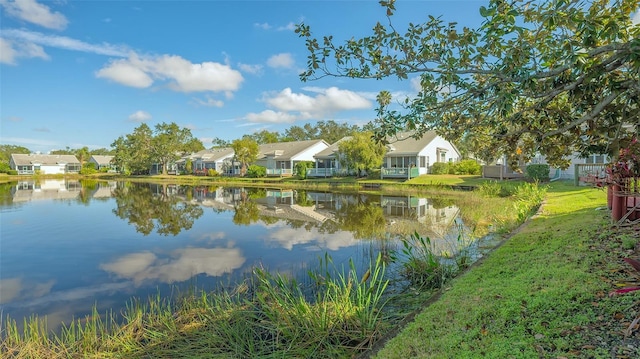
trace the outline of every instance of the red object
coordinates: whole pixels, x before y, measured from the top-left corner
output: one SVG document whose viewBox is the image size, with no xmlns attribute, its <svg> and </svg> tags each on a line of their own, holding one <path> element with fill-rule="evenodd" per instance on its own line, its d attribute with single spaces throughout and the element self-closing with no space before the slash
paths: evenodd
<svg viewBox="0 0 640 359">
<path fill-rule="evenodd" d="M 626 197 L 626 212 L 631 212 L 629 216 L 628 217 L 629 220 L 633 221 L 637 219 L 640 219 L 640 208 L 639 208 L 635 206 L 640 206 L 640 197 Z"/>
<path fill-rule="evenodd" d="M 616 222 L 622 218 L 626 212 L 627 205 L 626 196 L 620 193 L 620 185 L 613 185 L 612 194 L 612 207 L 611 211 L 612 219 Z"/>
<path fill-rule="evenodd" d="M 613 190 L 612 185 L 608 185 L 610 186 L 607 186 L 607 206 L 610 211 L 612 208 L 612 204 Z"/>
</svg>

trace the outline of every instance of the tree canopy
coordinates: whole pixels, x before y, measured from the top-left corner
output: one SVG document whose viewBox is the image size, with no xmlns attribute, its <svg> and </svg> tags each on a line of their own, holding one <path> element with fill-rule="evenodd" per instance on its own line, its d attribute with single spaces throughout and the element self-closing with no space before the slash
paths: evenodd
<svg viewBox="0 0 640 359">
<path fill-rule="evenodd" d="M 362 132 L 354 134 L 350 139 L 346 139 L 338 143 L 339 161 L 343 167 L 350 169 L 357 170 L 359 176 L 362 171 L 378 168 L 382 165 L 384 156 L 386 152 L 386 148 L 382 143 L 374 141 L 373 137 L 371 132 Z"/>
<path fill-rule="evenodd" d="M 234 152 L 234 156 L 235 160 L 241 164 L 241 175 L 245 175 L 248 165 L 256 160 L 259 150 L 258 143 L 254 140 L 245 136 L 244 138 L 234 140 L 231 145 Z"/>
<path fill-rule="evenodd" d="M 181 128 L 174 123 L 167 124 L 165 123 L 157 124 L 154 131 L 144 123 L 134 129 L 133 133 L 121 136 L 110 145 L 114 150 L 114 163 L 126 172 L 133 173 L 147 173 L 153 163 L 157 163 L 162 164 L 163 172 L 166 174 L 167 164 L 178 159 L 185 154 L 202 150 L 204 147 L 200 140 L 193 137 L 190 130 L 186 128 Z"/>
<path fill-rule="evenodd" d="M 392 21 L 396 9 L 394 0 L 382 0 L 381 4 L 388 19 L 388 24 L 376 23 L 370 36 L 355 38 L 336 44 L 331 36 L 315 38 L 308 24 L 299 24 L 296 31 L 304 39 L 309 52 L 306 72 L 301 73 L 301 80 L 306 81 L 326 76 L 381 79 L 387 77 L 407 78 L 417 76 L 421 87 L 416 96 L 395 102 L 389 92 L 382 91 L 378 96 L 376 137 L 382 139 L 401 130 L 417 130 L 418 136 L 431 128 L 455 143 L 464 136 L 478 136 L 499 155 L 506 154 L 512 161 L 529 158 L 540 152 L 550 164 L 562 167 L 568 165 L 567 157 L 576 151 L 582 154 L 614 152 L 617 140 L 626 125 L 637 125 L 640 119 L 640 25 L 632 23 L 632 15 L 640 9 L 639 0 L 558 0 L 542 1 L 518 0 L 490 0 L 488 6 L 478 8 L 484 22 L 476 29 L 460 27 L 455 23 L 445 23 L 440 17 L 428 16 L 423 24 L 409 24 L 406 30 L 396 29 Z"/>
</svg>

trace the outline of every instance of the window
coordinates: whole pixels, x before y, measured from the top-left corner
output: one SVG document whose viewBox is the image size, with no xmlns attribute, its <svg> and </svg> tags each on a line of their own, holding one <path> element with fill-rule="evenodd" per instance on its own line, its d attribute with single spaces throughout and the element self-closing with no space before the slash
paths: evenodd
<svg viewBox="0 0 640 359">
<path fill-rule="evenodd" d="M 424 156 L 420 156 L 420 167 L 425 168 L 423 167 L 427 167 L 426 164 L 426 157 Z"/>
</svg>

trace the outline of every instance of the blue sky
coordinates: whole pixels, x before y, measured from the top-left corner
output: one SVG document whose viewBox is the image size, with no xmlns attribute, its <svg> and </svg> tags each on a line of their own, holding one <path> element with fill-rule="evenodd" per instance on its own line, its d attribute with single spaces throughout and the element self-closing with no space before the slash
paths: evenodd
<svg viewBox="0 0 640 359">
<path fill-rule="evenodd" d="M 416 92 L 412 81 L 394 80 L 371 81 L 329 78 L 303 83 L 298 76 L 306 65 L 306 46 L 294 32 L 294 25 L 301 22 L 309 24 L 317 37 L 330 34 L 339 40 L 370 34 L 376 21 L 386 21 L 383 9 L 374 1 L 86 1 L 0 0 L 0 143 L 20 145 L 41 152 L 68 147 L 108 148 L 117 137 L 129 133 L 143 121 L 152 127 L 161 122 L 173 122 L 187 128 L 209 148 L 213 137 L 232 140 L 261 129 L 282 132 L 291 126 L 326 120 L 362 125 L 374 118 L 375 96 L 382 88 L 400 96 Z M 397 12 L 393 22 L 402 30 L 407 22 L 423 22 L 429 14 L 470 26 L 477 26 L 481 20 L 477 9 L 489 1 L 401 1 L 397 3 Z"/>
</svg>

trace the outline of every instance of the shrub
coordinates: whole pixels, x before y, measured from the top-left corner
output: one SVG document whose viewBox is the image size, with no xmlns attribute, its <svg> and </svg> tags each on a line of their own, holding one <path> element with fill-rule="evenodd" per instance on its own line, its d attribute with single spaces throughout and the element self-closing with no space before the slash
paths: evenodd
<svg viewBox="0 0 640 359">
<path fill-rule="evenodd" d="M 266 177 L 266 168 L 262 166 L 255 165 L 251 165 L 247 170 L 246 175 L 251 178 L 259 178 Z"/>
<path fill-rule="evenodd" d="M 474 160 L 463 160 L 452 166 L 455 168 L 455 174 L 464 175 L 479 175 L 481 170 L 481 166 Z"/>
<path fill-rule="evenodd" d="M 18 173 L 18 171 L 16 170 L 8 170 L 6 173 L 9 175 L 17 175 Z"/>
<path fill-rule="evenodd" d="M 80 171 L 80 174 L 85 175 L 93 174 L 97 172 L 96 168 L 95 167 L 95 163 L 91 162 L 89 162 L 84 164 Z"/>
<path fill-rule="evenodd" d="M 431 172 L 433 174 L 447 174 L 448 172 L 448 164 L 443 162 L 437 162 L 432 165 Z"/>
<path fill-rule="evenodd" d="M 312 168 L 313 168 L 314 164 L 313 162 L 309 161 L 300 161 L 302 162 L 298 162 L 295 166 L 295 172 L 299 179 L 306 179 L 307 171 L 307 169 Z"/>
<path fill-rule="evenodd" d="M 207 176 L 214 177 L 216 177 L 220 175 L 215 169 L 209 169 L 207 172 Z"/>
<path fill-rule="evenodd" d="M 525 178 L 532 180 L 545 182 L 549 180 L 549 173 L 550 169 L 549 165 L 545 164 L 531 164 L 526 167 L 525 174 Z"/>
<path fill-rule="evenodd" d="M 9 165 L 10 164 L 4 163 L 0 163 L 0 173 L 8 173 L 11 169 Z"/>
</svg>

